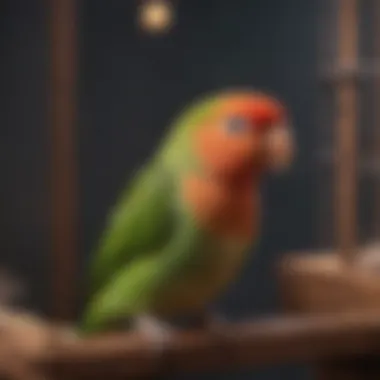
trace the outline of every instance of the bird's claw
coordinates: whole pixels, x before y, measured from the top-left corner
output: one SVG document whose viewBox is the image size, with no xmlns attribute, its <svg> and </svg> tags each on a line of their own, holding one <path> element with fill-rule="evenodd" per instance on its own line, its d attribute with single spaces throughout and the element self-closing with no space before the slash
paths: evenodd
<svg viewBox="0 0 380 380">
<path fill-rule="evenodd" d="M 153 317 L 149 316 L 141 316 L 136 319 L 136 329 L 147 339 L 151 342 L 153 350 L 159 354 L 163 354 L 165 349 L 171 341 L 174 333 L 175 329 L 169 325 Z"/>
</svg>

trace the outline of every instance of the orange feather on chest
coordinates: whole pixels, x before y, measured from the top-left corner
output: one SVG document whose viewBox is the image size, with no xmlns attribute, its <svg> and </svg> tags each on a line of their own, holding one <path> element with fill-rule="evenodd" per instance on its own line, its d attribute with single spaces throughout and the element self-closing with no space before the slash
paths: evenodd
<svg viewBox="0 0 380 380">
<path fill-rule="evenodd" d="M 199 177 L 194 175 L 186 178 L 183 183 L 183 188 L 185 200 L 190 206 L 193 211 L 195 217 L 206 230 L 219 236 L 236 238 L 249 239 L 256 234 L 258 214 L 258 196 L 252 183 L 246 184 L 238 188 L 232 188 L 221 185 L 211 180 Z"/>
</svg>

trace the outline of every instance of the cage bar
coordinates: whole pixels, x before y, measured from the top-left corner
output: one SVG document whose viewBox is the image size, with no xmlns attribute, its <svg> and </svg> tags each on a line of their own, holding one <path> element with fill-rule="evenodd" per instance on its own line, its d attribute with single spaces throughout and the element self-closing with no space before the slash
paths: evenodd
<svg viewBox="0 0 380 380">
<path fill-rule="evenodd" d="M 76 47 L 77 43 L 76 26 L 76 0 L 53 0 L 49 2 L 50 34 L 51 41 L 50 48 L 51 70 L 50 74 L 51 88 L 50 118 L 51 146 L 52 229 L 52 302 L 53 316 L 60 319 L 69 319 L 73 317 L 75 309 L 77 249 L 77 172 L 75 136 L 76 102 Z"/>
<path fill-rule="evenodd" d="M 374 144 L 373 148 L 374 176 L 374 183 L 375 185 L 374 198 L 373 231 L 374 237 L 377 242 L 380 238 L 380 178 L 378 168 L 380 161 L 380 106 L 380 76 L 375 72 L 373 78 L 374 83 L 373 102 L 373 128 L 374 138 L 373 140 Z M 373 47 L 373 56 L 375 64 L 374 69 L 376 72 L 377 68 L 377 63 L 380 62 L 380 1 L 373 1 L 373 26 L 374 30 Z"/>
<path fill-rule="evenodd" d="M 336 145 L 337 149 L 335 202 L 336 206 L 336 226 L 338 247 L 345 262 L 352 262 L 356 250 L 357 238 L 357 177 L 356 172 L 357 150 L 357 133 L 356 129 L 357 113 L 357 89 L 355 77 L 358 62 L 358 5 L 357 0 L 339 0 L 337 39 L 337 70 L 353 74 L 344 76 L 336 84 L 337 115 L 336 122 Z"/>
</svg>

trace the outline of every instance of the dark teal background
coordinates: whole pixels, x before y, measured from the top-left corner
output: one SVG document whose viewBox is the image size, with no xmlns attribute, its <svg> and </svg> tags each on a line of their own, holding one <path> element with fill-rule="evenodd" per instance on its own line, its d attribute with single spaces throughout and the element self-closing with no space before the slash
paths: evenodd
<svg viewBox="0 0 380 380">
<path fill-rule="evenodd" d="M 247 85 L 274 92 L 286 101 L 292 113 L 299 147 L 297 161 L 291 173 L 284 177 L 270 179 L 264 187 L 264 233 L 256 254 L 238 281 L 218 303 L 220 310 L 232 318 L 262 315 L 278 310 L 277 289 L 273 274 L 273 264 L 285 251 L 309 248 L 314 245 L 316 182 L 314 157 L 316 120 L 317 62 L 316 30 L 317 26 L 317 1 L 307 0 L 185 0 L 179 1 L 178 24 L 168 36 L 152 37 L 138 32 L 135 26 L 135 2 L 127 0 L 79 0 L 80 42 L 79 117 L 78 124 L 81 205 L 80 212 L 80 250 L 84 264 L 97 237 L 102 229 L 106 213 L 127 180 L 138 166 L 152 152 L 171 117 L 192 99 L 206 92 L 231 86 Z M 2 183 L 0 189 L 1 263 L 17 271 L 30 285 L 29 305 L 39 310 L 48 310 L 49 204 L 48 170 L 49 166 L 48 127 L 46 120 L 48 50 L 45 2 L 41 0 L 3 0 L 0 5 L 0 168 Z M 267 370 L 225 375 L 232 379 L 304 379 L 307 373 L 301 368 L 276 367 Z M 78 298 L 82 294 L 78 284 Z"/>
</svg>

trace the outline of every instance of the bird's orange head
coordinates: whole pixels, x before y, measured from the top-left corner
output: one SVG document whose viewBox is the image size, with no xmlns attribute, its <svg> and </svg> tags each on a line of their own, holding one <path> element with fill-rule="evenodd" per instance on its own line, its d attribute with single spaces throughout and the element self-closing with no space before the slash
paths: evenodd
<svg viewBox="0 0 380 380">
<path fill-rule="evenodd" d="M 193 131 L 193 148 L 204 169 L 209 173 L 221 179 L 232 179 L 239 178 L 253 171 L 259 173 L 267 170 L 287 167 L 291 163 L 294 152 L 293 134 L 290 125 L 289 116 L 285 107 L 280 101 L 271 96 L 256 92 L 236 92 L 225 94 L 218 99 L 204 116 L 202 122 Z"/>
</svg>

